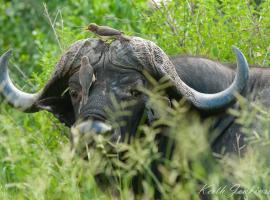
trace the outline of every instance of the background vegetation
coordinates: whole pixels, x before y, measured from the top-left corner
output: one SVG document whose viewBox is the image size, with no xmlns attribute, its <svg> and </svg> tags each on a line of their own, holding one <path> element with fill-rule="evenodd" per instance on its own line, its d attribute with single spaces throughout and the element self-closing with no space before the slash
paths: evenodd
<svg viewBox="0 0 270 200">
<path fill-rule="evenodd" d="M 261 189 L 270 192 L 269 169 L 269 114 L 257 104 L 250 109 L 244 109 L 240 112 L 230 111 L 239 117 L 238 122 L 243 124 L 249 140 L 248 150 L 244 157 L 228 155 L 220 156 L 212 155 L 207 140 L 206 125 L 202 125 L 196 117 L 192 118 L 192 127 L 189 119 L 185 118 L 185 109 L 178 103 L 173 111 L 158 101 L 158 95 L 151 94 L 153 103 L 163 109 L 164 120 L 169 121 L 172 128 L 172 137 L 177 139 L 176 153 L 170 162 L 164 161 L 159 168 L 165 180 L 159 183 L 148 168 L 151 160 L 159 158 L 154 140 L 157 128 L 142 126 L 141 130 L 148 136 L 142 141 L 134 140 L 131 145 L 118 147 L 128 149 L 128 164 L 119 163 L 117 159 L 106 159 L 98 151 L 94 151 L 91 159 L 87 162 L 70 154 L 69 130 L 61 124 L 50 114 L 46 112 L 31 114 L 22 113 L 9 107 L 0 98 L 0 199 L 111 199 L 115 196 L 112 191 L 106 191 L 98 187 L 94 180 L 94 173 L 115 162 L 118 167 L 114 172 L 118 177 L 113 184 L 121 199 L 129 199 L 133 197 L 130 187 L 130 178 L 139 172 L 145 174 L 143 199 L 153 199 L 153 181 L 160 188 L 165 199 L 198 199 L 198 193 L 205 183 L 216 189 L 227 184 L 231 187 L 238 183 L 243 188 L 251 189 L 246 195 L 247 199 L 269 199 L 269 195 L 257 190 Z M 231 51 L 232 44 L 238 46 L 246 56 L 250 64 L 270 66 L 270 0 L 185 0 L 176 0 L 158 5 L 151 1 L 138 0 L 134 1 L 104 0 L 66 0 L 42 1 L 28 0 L 0 0 L 0 54 L 11 48 L 14 50 L 10 65 L 12 78 L 21 89 L 32 92 L 42 88 L 60 55 L 73 42 L 79 39 L 94 36 L 81 29 L 90 22 L 111 26 L 123 30 L 128 34 L 143 37 L 154 41 L 170 55 L 181 54 L 203 55 L 226 62 L 233 62 L 235 58 Z M 213 194 L 213 199 L 235 199 L 231 192 Z M 251 127 L 252 120 L 258 120 L 261 128 L 256 133 Z"/>
</svg>

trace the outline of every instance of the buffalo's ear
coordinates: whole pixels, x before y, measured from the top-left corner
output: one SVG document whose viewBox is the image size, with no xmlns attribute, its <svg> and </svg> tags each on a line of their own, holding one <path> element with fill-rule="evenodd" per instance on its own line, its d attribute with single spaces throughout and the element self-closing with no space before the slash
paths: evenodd
<svg viewBox="0 0 270 200">
<path fill-rule="evenodd" d="M 49 111 L 50 112 L 63 123 L 67 126 L 70 127 L 74 124 L 75 120 L 75 117 L 72 104 L 68 93 L 64 95 L 57 97 L 50 97 L 42 99 L 36 102 L 36 106 L 40 109 Z"/>
</svg>

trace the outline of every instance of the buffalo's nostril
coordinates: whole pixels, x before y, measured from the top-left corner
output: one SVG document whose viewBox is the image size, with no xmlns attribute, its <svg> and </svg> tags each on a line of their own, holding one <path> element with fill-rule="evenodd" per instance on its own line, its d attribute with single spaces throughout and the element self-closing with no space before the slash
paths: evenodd
<svg viewBox="0 0 270 200">
<path fill-rule="evenodd" d="M 109 132 L 113 129 L 112 128 L 110 125 L 103 123 L 105 122 L 98 121 L 86 120 L 88 121 L 84 121 L 74 126 L 73 126 L 71 130 L 75 129 L 79 129 L 78 130 L 80 133 L 93 132 L 100 134 L 104 133 Z"/>
</svg>

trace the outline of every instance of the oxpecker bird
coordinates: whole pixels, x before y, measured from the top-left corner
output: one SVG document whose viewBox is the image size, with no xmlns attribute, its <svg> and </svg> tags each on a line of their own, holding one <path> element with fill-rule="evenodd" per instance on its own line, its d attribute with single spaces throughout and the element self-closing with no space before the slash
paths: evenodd
<svg viewBox="0 0 270 200">
<path fill-rule="evenodd" d="M 81 60 L 81 66 L 79 72 L 79 81 L 81 86 L 82 92 L 82 96 L 80 108 L 79 111 L 81 108 L 81 107 L 87 103 L 88 99 L 89 90 L 91 86 L 93 81 L 95 81 L 95 78 L 92 65 L 90 63 L 88 57 L 84 56 Z"/>
<path fill-rule="evenodd" d="M 98 36 L 101 40 L 106 42 L 106 41 L 114 39 L 117 39 L 121 41 L 129 41 L 129 38 L 123 35 L 123 32 L 113 28 L 106 26 L 100 26 L 94 23 L 92 23 L 88 25 L 87 30 L 91 31 L 92 32 Z"/>
</svg>

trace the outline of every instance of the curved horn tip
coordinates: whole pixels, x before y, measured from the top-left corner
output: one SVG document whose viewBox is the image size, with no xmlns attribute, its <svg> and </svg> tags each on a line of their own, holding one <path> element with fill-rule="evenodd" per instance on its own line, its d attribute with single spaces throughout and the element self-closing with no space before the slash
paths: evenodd
<svg viewBox="0 0 270 200">
<path fill-rule="evenodd" d="M 247 68 L 249 68 L 249 66 L 246 58 L 243 53 L 242 53 L 240 49 L 233 45 L 232 48 L 232 49 L 236 55 L 237 59 L 245 65 L 241 65 L 242 67 L 246 69 Z M 239 63 L 238 61 L 237 63 Z"/>
<path fill-rule="evenodd" d="M 13 51 L 14 50 L 11 49 L 7 50 L 3 55 L 2 53 L 1 59 L 6 59 L 10 57 Z"/>
<path fill-rule="evenodd" d="M 7 68 L 7 64 L 8 60 L 10 57 L 12 53 L 12 50 L 11 49 L 5 52 L 5 53 L 1 55 L 0 59 L 0 63 L 1 62 L 4 64 L 0 66 L 0 68 L 4 69 Z"/>
<path fill-rule="evenodd" d="M 239 50 L 239 48 L 237 46 L 233 45 L 232 44 L 232 49 L 235 50 Z"/>
<path fill-rule="evenodd" d="M 244 56 L 240 49 L 237 47 L 233 45 L 232 46 L 232 50 L 233 50 L 235 54 L 239 55 L 240 54 L 242 56 Z"/>
</svg>

